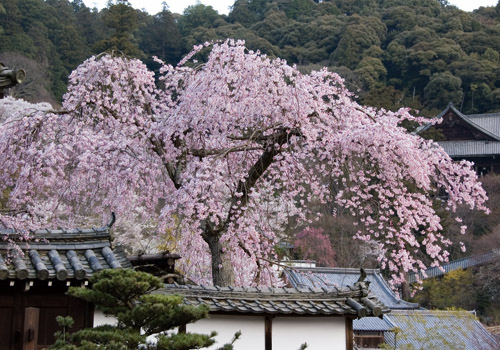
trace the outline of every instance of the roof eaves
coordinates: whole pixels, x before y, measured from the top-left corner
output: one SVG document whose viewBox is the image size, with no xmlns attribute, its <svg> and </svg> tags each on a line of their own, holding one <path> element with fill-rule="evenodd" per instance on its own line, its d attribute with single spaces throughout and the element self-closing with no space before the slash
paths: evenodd
<svg viewBox="0 0 500 350">
<path fill-rule="evenodd" d="M 254 313 L 268 314 L 327 315 L 351 315 L 361 317 L 368 315 L 380 316 L 391 310 L 372 295 L 368 295 L 367 288 L 368 284 L 364 282 L 359 282 L 354 287 L 330 290 L 326 292 L 322 289 L 269 288 L 264 292 L 257 288 L 239 287 L 233 288 L 229 287 L 221 288 L 198 286 L 165 285 L 164 289 L 157 291 L 161 294 L 178 294 L 184 297 L 185 302 L 189 303 L 193 299 L 210 307 L 212 312 L 241 312 L 249 310 Z"/>
</svg>

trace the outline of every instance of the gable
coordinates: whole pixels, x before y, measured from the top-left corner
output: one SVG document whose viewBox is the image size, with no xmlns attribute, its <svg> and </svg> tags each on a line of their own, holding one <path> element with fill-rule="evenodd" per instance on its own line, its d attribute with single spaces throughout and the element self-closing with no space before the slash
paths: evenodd
<svg viewBox="0 0 500 350">
<path fill-rule="evenodd" d="M 444 137 L 446 141 L 465 141 L 469 140 L 496 141 L 495 137 L 488 133 L 482 128 L 471 121 L 459 116 L 455 111 L 450 109 L 443 116 L 443 121 L 439 124 L 430 127 L 440 132 Z"/>
<path fill-rule="evenodd" d="M 500 113 L 483 114 L 475 115 L 464 115 L 450 103 L 435 119 L 441 119 L 441 122 L 436 124 L 429 123 L 418 128 L 415 132 L 424 137 L 432 139 L 438 142 L 445 141 L 500 141 Z"/>
</svg>

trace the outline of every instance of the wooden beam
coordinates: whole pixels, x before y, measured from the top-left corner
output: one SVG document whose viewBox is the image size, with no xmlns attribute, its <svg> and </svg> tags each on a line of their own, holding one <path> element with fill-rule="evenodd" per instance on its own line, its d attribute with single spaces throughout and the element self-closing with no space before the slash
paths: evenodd
<svg viewBox="0 0 500 350">
<path fill-rule="evenodd" d="M 39 317 L 39 309 L 32 307 L 26 307 L 25 310 L 24 326 L 23 329 L 22 350 L 36 350 L 37 348 L 38 331 Z"/>
</svg>

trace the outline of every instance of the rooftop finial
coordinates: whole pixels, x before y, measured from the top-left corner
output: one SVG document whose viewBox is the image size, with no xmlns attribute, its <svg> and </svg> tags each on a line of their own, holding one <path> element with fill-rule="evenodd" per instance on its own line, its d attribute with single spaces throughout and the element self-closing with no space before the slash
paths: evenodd
<svg viewBox="0 0 500 350">
<path fill-rule="evenodd" d="M 111 219 L 107 226 L 109 230 L 112 227 L 116 220 L 116 217 L 115 212 L 111 212 Z"/>
<path fill-rule="evenodd" d="M 367 275 L 364 269 L 362 268 L 360 268 L 360 276 L 357 282 L 362 282 L 366 279 Z"/>
</svg>

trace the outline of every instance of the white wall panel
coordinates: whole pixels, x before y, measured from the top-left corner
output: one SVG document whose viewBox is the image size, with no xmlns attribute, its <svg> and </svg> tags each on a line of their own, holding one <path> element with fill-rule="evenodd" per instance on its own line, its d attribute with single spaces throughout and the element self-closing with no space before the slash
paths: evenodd
<svg viewBox="0 0 500 350">
<path fill-rule="evenodd" d="M 345 325 L 345 318 L 341 317 L 277 317 L 273 319 L 272 329 L 273 339 L 273 350 L 297 350 L 303 342 L 308 344 L 307 350 L 340 350 L 345 349 L 346 344 Z"/>
<path fill-rule="evenodd" d="M 230 342 L 237 331 L 241 330 L 242 334 L 240 338 L 234 345 L 236 350 L 264 350 L 265 344 L 265 322 L 263 316 L 239 316 L 211 315 L 209 319 L 204 319 L 200 320 L 195 323 L 187 325 L 187 332 L 191 332 L 207 334 L 214 330 L 219 334 L 216 338 L 216 343 L 209 349 L 214 349 L 220 347 L 224 344 Z"/>
</svg>

